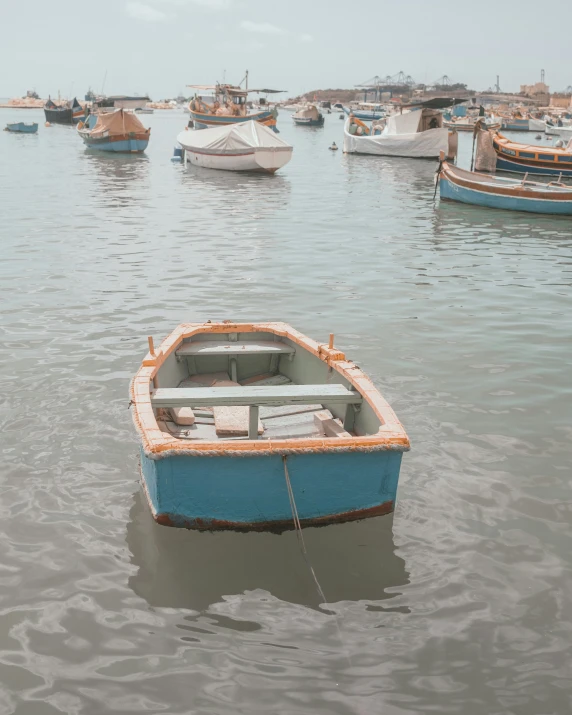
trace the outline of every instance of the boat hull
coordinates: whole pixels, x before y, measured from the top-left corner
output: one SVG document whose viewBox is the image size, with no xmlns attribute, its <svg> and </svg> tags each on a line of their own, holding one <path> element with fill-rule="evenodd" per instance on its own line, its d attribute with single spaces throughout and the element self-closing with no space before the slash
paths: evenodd
<svg viewBox="0 0 572 715">
<path fill-rule="evenodd" d="M 439 182 L 441 198 L 484 207 L 543 214 L 562 215 L 572 215 L 572 201 L 529 198 L 521 196 L 509 196 L 496 193 L 492 190 L 488 191 L 478 190 L 466 186 L 462 186 L 442 177 Z"/>
<path fill-rule="evenodd" d="M 572 150 L 553 147 L 542 147 L 535 145 L 527 145 L 508 140 L 500 134 L 495 134 L 493 138 L 493 147 L 497 156 L 497 169 L 507 172 L 562 176 L 567 177 L 572 177 Z"/>
<path fill-rule="evenodd" d="M 46 121 L 52 124 L 64 124 L 69 125 L 78 124 L 83 118 L 85 114 L 84 110 L 72 110 L 71 108 L 61 109 L 50 109 L 44 108 L 45 117 Z"/>
<path fill-rule="evenodd" d="M 88 137 L 82 136 L 83 141 L 87 148 L 106 152 L 125 153 L 140 153 L 145 151 L 149 142 L 149 137 L 124 137 L 103 138 L 93 139 Z"/>
<path fill-rule="evenodd" d="M 242 116 L 233 116 L 209 114 L 197 112 L 190 109 L 190 116 L 194 123 L 195 129 L 203 129 L 235 124 L 239 124 L 248 121 L 255 121 L 265 125 L 277 132 L 276 123 L 276 119 L 270 110 Z"/>
<path fill-rule="evenodd" d="M 288 151 L 274 151 L 270 149 L 255 149 L 249 152 L 230 154 L 216 154 L 200 151 L 191 147 L 185 149 L 185 156 L 191 164 L 205 168 L 220 170 L 233 171 L 274 173 L 290 161 L 292 154 L 292 148 Z"/>
<path fill-rule="evenodd" d="M 313 119 L 297 117 L 293 117 L 294 123 L 299 126 L 322 127 L 324 124 L 324 118 L 322 117 L 319 119 Z"/>
<path fill-rule="evenodd" d="M 38 129 L 38 123 L 28 124 L 21 122 L 17 123 L 8 123 L 5 130 L 14 133 L 23 133 L 30 134 L 37 133 Z"/>
<path fill-rule="evenodd" d="M 290 455 L 285 460 L 279 455 L 231 457 L 168 456 L 162 459 L 151 459 L 141 451 L 141 465 L 144 488 L 154 519 L 164 525 L 206 530 L 239 530 L 280 531 L 294 527 L 287 485 L 285 465 L 302 525 L 323 525 L 387 514 L 394 510 L 402 453 L 398 451 L 383 451 L 334 454 L 317 453 Z"/>
</svg>

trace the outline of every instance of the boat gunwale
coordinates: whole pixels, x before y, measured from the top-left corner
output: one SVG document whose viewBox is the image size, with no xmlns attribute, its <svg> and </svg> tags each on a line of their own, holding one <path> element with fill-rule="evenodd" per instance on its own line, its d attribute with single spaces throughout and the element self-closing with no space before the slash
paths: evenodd
<svg viewBox="0 0 572 715">
<path fill-rule="evenodd" d="M 324 453 L 352 451 L 372 451 L 385 450 L 406 451 L 410 450 L 410 442 L 405 430 L 391 407 L 367 375 L 351 361 L 346 360 L 344 353 L 325 344 L 314 341 L 284 322 L 248 323 L 183 323 L 165 338 L 153 354 L 148 352 L 130 384 L 130 395 L 135 426 L 142 439 L 144 454 L 153 460 L 178 455 L 201 456 L 265 456 L 304 453 Z M 231 333 L 266 332 L 289 339 L 336 371 L 350 383 L 370 406 L 381 423 L 377 433 L 372 435 L 332 438 L 297 438 L 272 440 L 198 441 L 191 443 L 165 434 L 159 427 L 152 407 L 150 386 L 166 359 L 179 347 L 183 340 L 198 334 Z"/>
<path fill-rule="evenodd" d="M 556 156 L 572 156 L 572 151 L 565 147 L 559 147 L 530 144 L 526 144 L 514 141 L 506 137 L 498 132 L 493 133 L 493 142 L 496 142 L 499 146 L 519 152 L 524 151 L 537 155 L 544 154 L 552 154 Z M 551 166 L 558 165 L 557 161 L 525 157 L 509 155 L 505 155 L 501 152 L 496 152 L 502 154 L 503 158 L 507 158 L 525 163 L 529 163 L 533 166 L 544 164 Z M 572 165 L 563 167 L 570 169 Z"/>
</svg>

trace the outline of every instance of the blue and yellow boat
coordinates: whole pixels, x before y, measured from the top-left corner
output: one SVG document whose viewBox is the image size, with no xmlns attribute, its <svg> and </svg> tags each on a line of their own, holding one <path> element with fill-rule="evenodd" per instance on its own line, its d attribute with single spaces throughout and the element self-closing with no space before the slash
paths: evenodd
<svg viewBox="0 0 572 715">
<path fill-rule="evenodd" d="M 497 156 L 497 169 L 509 172 L 551 175 L 566 177 L 572 177 L 572 140 L 565 148 L 552 147 L 548 148 L 536 145 L 518 143 L 510 140 L 497 132 L 493 137 L 493 146 Z"/>
<path fill-rule="evenodd" d="M 206 97 L 197 95 L 190 101 L 189 106 L 190 117 L 196 129 L 202 129 L 240 123 L 248 121 L 255 121 L 269 127 L 277 132 L 277 112 L 271 109 L 250 113 L 247 108 L 247 98 L 249 92 L 275 93 L 279 90 L 250 90 L 227 84 L 217 84 L 212 86 L 191 85 L 195 90 L 214 92 L 209 102 L 205 101 Z"/>
<path fill-rule="evenodd" d="M 33 133 L 37 133 L 38 129 L 38 123 L 14 122 L 16 123 L 6 123 L 5 131 L 16 133 L 24 133 L 28 134 Z"/>
<path fill-rule="evenodd" d="M 226 323 L 182 324 L 155 350 L 150 337 L 150 349 L 132 382 L 130 392 L 135 426 L 141 438 L 141 466 L 143 486 L 154 518 L 159 524 L 197 529 L 278 530 L 292 528 L 296 519 L 302 525 L 320 525 L 388 514 L 394 509 L 402 454 L 410 448 L 408 437 L 393 411 L 366 375 L 333 346 L 333 335 L 327 344 L 316 343 L 284 323 Z"/>
</svg>

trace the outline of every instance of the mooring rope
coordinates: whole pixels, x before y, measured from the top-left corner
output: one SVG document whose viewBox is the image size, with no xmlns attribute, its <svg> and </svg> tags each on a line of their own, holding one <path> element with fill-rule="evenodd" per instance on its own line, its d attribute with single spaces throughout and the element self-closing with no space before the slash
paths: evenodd
<svg viewBox="0 0 572 715">
<path fill-rule="evenodd" d="M 288 471 L 287 460 L 287 456 L 284 454 L 283 459 L 285 477 L 288 493 L 293 519 L 298 541 L 304 558 L 315 582 L 318 592 L 324 603 L 327 603 L 327 600 L 315 572 L 305 545 L 302 529 Z"/>
</svg>

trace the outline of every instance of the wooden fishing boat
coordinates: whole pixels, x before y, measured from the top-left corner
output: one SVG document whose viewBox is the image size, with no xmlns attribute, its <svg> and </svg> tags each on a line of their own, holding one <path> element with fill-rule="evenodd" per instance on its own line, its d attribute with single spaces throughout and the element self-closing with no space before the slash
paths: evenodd
<svg viewBox="0 0 572 715">
<path fill-rule="evenodd" d="M 299 126 L 320 127 L 324 126 L 324 117 L 315 105 L 309 104 L 299 109 L 296 113 L 292 115 L 292 119 L 295 124 Z"/>
<path fill-rule="evenodd" d="M 277 132 L 276 123 L 277 114 L 276 110 L 267 109 L 256 112 L 249 112 L 247 106 L 248 94 L 252 92 L 259 93 L 278 93 L 280 90 L 260 89 L 243 89 L 239 86 L 227 84 L 210 85 L 189 85 L 200 92 L 213 92 L 212 96 L 197 95 L 189 102 L 189 113 L 196 129 L 203 129 L 236 124 L 249 121 L 255 121 L 271 128 Z M 248 72 L 245 78 L 248 82 Z"/>
<path fill-rule="evenodd" d="M 162 524 L 199 529 L 279 530 L 293 527 L 293 502 L 302 525 L 319 525 L 386 514 L 394 510 L 402 453 L 410 448 L 408 437 L 393 411 L 366 375 L 333 346 L 333 335 L 328 345 L 315 342 L 284 323 L 209 323 L 181 324 L 156 350 L 150 337 L 149 350 L 130 387 L 134 423 L 142 441 L 141 464 L 143 485 L 155 520 Z"/>
<path fill-rule="evenodd" d="M 85 123 L 81 122 L 78 126 L 78 133 L 88 148 L 108 152 L 131 153 L 141 153 L 147 148 L 150 136 L 150 129 L 146 129 L 135 115 L 122 109 L 119 109 L 110 113 L 104 113 L 90 116 Z"/>
<path fill-rule="evenodd" d="M 292 156 L 293 147 L 280 138 L 269 128 L 254 121 L 199 131 L 183 131 L 178 135 L 177 140 L 185 151 L 184 158 L 193 164 L 207 168 L 234 171 L 254 171 L 272 174 L 289 162 Z"/>
<path fill-rule="evenodd" d="M 7 123 L 5 130 L 10 132 L 17 133 L 37 133 L 38 129 L 38 123 L 33 123 L 17 122 L 15 123 Z"/>
<path fill-rule="evenodd" d="M 342 111 L 348 116 L 351 114 L 362 121 L 366 122 L 370 122 L 379 120 L 386 116 L 386 112 L 383 106 L 375 104 L 365 105 L 367 104 L 361 104 L 358 108 L 342 106 Z"/>
<path fill-rule="evenodd" d="M 572 140 L 565 148 L 550 147 L 549 149 L 539 146 L 514 142 L 497 132 L 493 137 L 493 146 L 497 156 L 497 168 L 504 171 L 519 173 L 528 173 L 550 175 L 558 175 L 564 177 L 572 177 Z"/>
<path fill-rule="evenodd" d="M 546 125 L 544 121 L 530 117 L 508 117 L 502 118 L 501 125 L 502 130 L 513 131 L 522 131 L 526 132 L 533 131 L 544 131 Z"/>
<path fill-rule="evenodd" d="M 72 101 L 57 105 L 49 98 L 44 107 L 45 118 L 47 122 L 59 124 L 76 124 L 83 119 L 85 112 L 84 108 L 80 105 L 76 97 Z"/>
<path fill-rule="evenodd" d="M 545 214 L 572 215 L 572 187 L 558 182 L 543 183 L 527 181 L 526 177 L 521 180 L 484 174 L 461 169 L 442 160 L 438 176 L 440 194 L 441 198 L 486 207 Z"/>
</svg>

